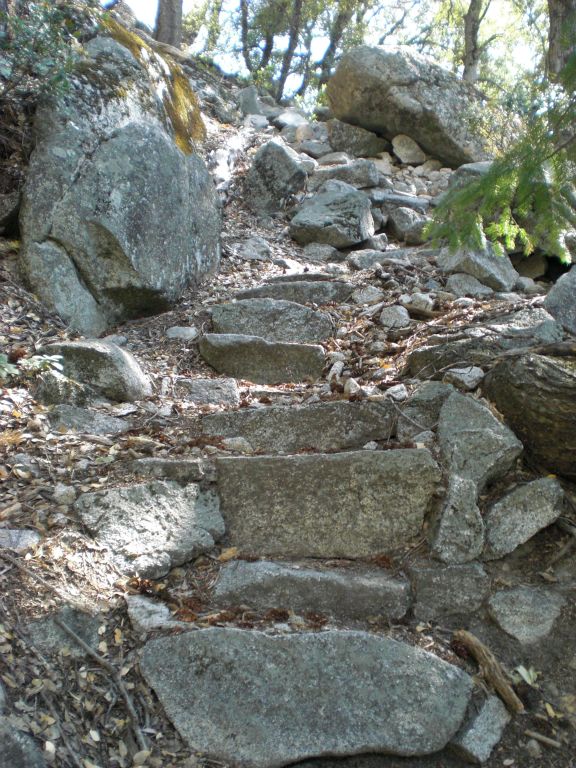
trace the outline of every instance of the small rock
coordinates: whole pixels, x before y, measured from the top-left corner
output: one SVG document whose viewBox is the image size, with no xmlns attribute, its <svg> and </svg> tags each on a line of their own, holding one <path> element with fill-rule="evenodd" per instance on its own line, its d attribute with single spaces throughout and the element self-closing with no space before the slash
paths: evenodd
<svg viewBox="0 0 576 768">
<path fill-rule="evenodd" d="M 91 649 L 96 650 L 100 639 L 98 629 L 102 621 L 102 617 L 97 615 L 91 615 L 66 605 L 54 615 L 49 615 L 31 622 L 26 626 L 27 633 L 36 647 L 41 651 L 51 653 L 59 653 L 65 648 L 69 649 L 71 655 L 76 658 L 85 657 L 86 653 L 53 619 L 58 618 L 77 634 Z"/>
<path fill-rule="evenodd" d="M 77 495 L 76 489 L 72 486 L 69 486 L 62 483 L 57 483 L 54 488 L 52 496 L 55 502 L 60 505 L 72 505 L 76 499 Z"/>
<path fill-rule="evenodd" d="M 305 259 L 313 261 L 319 261 L 328 262 L 333 261 L 337 262 L 342 260 L 342 254 L 337 249 L 330 245 L 323 243 L 310 243 L 304 247 L 303 255 Z"/>
<path fill-rule="evenodd" d="M 538 285 L 532 278 L 526 277 L 520 277 L 517 282 L 515 287 L 517 291 L 519 291 L 527 295 L 536 295 L 540 294 L 544 292 L 541 286 Z"/>
<path fill-rule="evenodd" d="M 525 745 L 525 749 L 527 753 L 531 758 L 536 759 L 541 758 L 542 754 L 542 749 L 539 743 L 534 739 L 529 739 Z"/>
<path fill-rule="evenodd" d="M 117 417 L 110 416 L 106 414 L 72 405 L 61 404 L 56 406 L 47 414 L 52 427 L 60 432 L 72 431 L 85 434 L 100 435 L 118 435 L 130 430 L 130 422 Z"/>
<path fill-rule="evenodd" d="M 190 626 L 186 623 L 177 621 L 172 618 L 172 614 L 169 608 L 165 603 L 157 601 L 143 595 L 132 595 L 130 594 L 125 596 L 127 607 L 128 615 L 135 631 L 144 634 L 153 630 L 171 628 L 186 628 Z"/>
<path fill-rule="evenodd" d="M 485 700 L 477 712 L 467 719 L 462 727 L 450 744 L 450 749 L 466 760 L 473 763 L 482 764 L 488 760 L 493 749 L 500 740 L 504 730 L 511 717 L 502 701 L 497 696 L 491 695 Z"/>
<path fill-rule="evenodd" d="M 464 563 L 474 559 L 481 553 L 484 546 L 484 523 L 477 505 L 477 491 L 474 481 L 461 478 L 456 475 L 451 475 L 446 498 L 435 533 L 432 546 L 433 555 L 446 563 L 453 564 Z"/>
<path fill-rule="evenodd" d="M 392 145 L 394 153 L 402 163 L 413 165 L 420 165 L 426 161 L 427 156 L 416 142 L 408 136 L 403 134 L 399 134 L 392 139 Z"/>
<path fill-rule="evenodd" d="M 444 271 L 450 273 L 464 273 L 477 278 L 480 282 L 496 291 L 510 291 L 516 283 L 519 276 L 507 255 L 498 256 L 491 247 L 487 247 L 484 251 L 463 249 L 455 251 L 446 248 L 441 251 L 437 260 L 438 266 Z"/>
<path fill-rule="evenodd" d="M 265 298 L 290 301 L 300 304 L 312 303 L 320 305 L 334 302 L 341 303 L 347 301 L 354 289 L 353 285 L 341 280 L 317 280 L 297 279 L 293 275 L 291 280 L 273 282 L 242 291 L 236 295 L 239 300 L 258 298 Z"/>
<path fill-rule="evenodd" d="M 383 309 L 379 317 L 379 324 L 383 326 L 387 331 L 390 330 L 409 328 L 411 321 L 409 313 L 403 306 L 393 305 Z"/>
<path fill-rule="evenodd" d="M 476 277 L 462 273 L 451 274 L 446 283 L 446 289 L 457 297 L 471 297 L 478 298 L 491 296 L 495 293 L 492 289 L 482 283 Z"/>
<path fill-rule="evenodd" d="M 519 587 L 499 591 L 489 599 L 489 610 L 492 617 L 501 629 L 524 645 L 539 642 L 548 636 L 566 601 L 561 595 L 543 588 Z"/>
<path fill-rule="evenodd" d="M 349 397 L 357 395 L 361 391 L 361 387 L 355 379 L 350 378 L 345 381 L 344 387 L 344 394 Z"/>
<path fill-rule="evenodd" d="M 426 239 L 423 233 L 425 225 L 430 221 L 428 217 L 408 207 L 397 207 L 389 213 L 388 225 L 392 233 L 397 239 L 405 241 L 408 245 L 418 245 L 424 243 Z"/>
<path fill-rule="evenodd" d="M 9 549 L 17 553 L 21 553 L 36 546 L 41 540 L 41 535 L 36 531 L 22 529 L 0 528 L 0 548 L 4 548 Z"/>
<path fill-rule="evenodd" d="M 167 329 L 166 334 L 167 337 L 173 339 L 179 339 L 187 341 L 192 341 L 196 339 L 199 335 L 198 329 L 192 326 L 186 327 L 178 326 L 174 326 Z"/>
<path fill-rule="evenodd" d="M 389 146 L 388 142 L 370 131 L 355 125 L 335 119 L 331 119 L 326 124 L 328 132 L 328 139 L 333 149 L 338 152 L 342 151 L 358 157 L 373 157 L 385 151 Z"/>
<path fill-rule="evenodd" d="M 384 297 L 384 291 L 374 286 L 364 286 L 366 287 L 356 289 L 352 294 L 351 299 L 356 305 L 371 305 L 376 304 L 382 301 Z"/>
<path fill-rule="evenodd" d="M 399 384 L 391 387 L 386 390 L 386 396 L 392 400 L 396 402 L 403 402 L 408 399 L 409 394 L 407 389 L 404 384 Z"/>
<path fill-rule="evenodd" d="M 479 609 L 489 593 L 490 585 L 490 578 L 482 566 L 477 563 L 470 563 L 461 565 L 413 565 L 409 570 L 415 597 L 414 615 L 417 619 L 426 621 L 433 620 L 437 621 L 451 617 L 474 613 Z"/>
<path fill-rule="evenodd" d="M 465 391 L 471 391 L 477 388 L 483 380 L 485 374 L 483 370 L 476 366 L 469 366 L 465 368 L 457 368 L 449 369 L 444 375 L 442 380 L 455 386 L 459 389 Z"/>
<path fill-rule="evenodd" d="M 246 455 L 252 455 L 254 452 L 254 448 L 246 438 L 239 436 L 222 438 L 222 448 L 225 450 Z"/>
<path fill-rule="evenodd" d="M 543 478 L 518 487 L 492 506 L 485 517 L 486 531 L 486 547 L 483 557 L 488 560 L 499 558 L 512 551 L 521 544 L 527 541 L 539 531 L 555 522 L 563 512 L 564 492 L 559 482 L 552 478 Z"/>
<path fill-rule="evenodd" d="M 399 300 L 401 304 L 419 310 L 426 312 L 432 311 L 435 303 L 434 298 L 428 294 L 418 292 L 411 294 L 405 294 L 401 296 Z"/>
</svg>

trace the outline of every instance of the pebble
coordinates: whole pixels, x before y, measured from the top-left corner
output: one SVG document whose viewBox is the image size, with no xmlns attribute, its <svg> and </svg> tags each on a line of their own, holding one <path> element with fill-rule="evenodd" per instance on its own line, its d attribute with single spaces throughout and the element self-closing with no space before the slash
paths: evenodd
<svg viewBox="0 0 576 768">
<path fill-rule="evenodd" d="M 196 339 L 199 335 L 198 329 L 193 326 L 187 327 L 178 326 L 174 326 L 167 329 L 166 334 L 167 337 L 173 339 L 178 339 L 188 341 L 192 341 Z"/>
</svg>

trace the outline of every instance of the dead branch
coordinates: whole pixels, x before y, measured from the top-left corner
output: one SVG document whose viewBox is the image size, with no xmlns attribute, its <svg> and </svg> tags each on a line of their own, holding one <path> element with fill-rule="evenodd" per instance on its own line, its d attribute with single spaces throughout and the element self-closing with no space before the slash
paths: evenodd
<svg viewBox="0 0 576 768">
<path fill-rule="evenodd" d="M 494 688 L 511 713 L 516 714 L 524 712 L 524 705 L 514 691 L 504 670 L 491 651 L 476 637 L 470 632 L 463 630 L 459 630 L 454 633 L 454 640 L 462 644 L 474 657 L 478 663 L 482 677 Z"/>
</svg>

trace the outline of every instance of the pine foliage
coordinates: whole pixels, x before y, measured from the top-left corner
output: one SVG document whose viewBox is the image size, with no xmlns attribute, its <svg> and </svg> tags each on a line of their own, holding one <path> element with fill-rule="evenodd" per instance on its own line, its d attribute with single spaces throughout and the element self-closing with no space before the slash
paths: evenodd
<svg viewBox="0 0 576 768">
<path fill-rule="evenodd" d="M 536 247 L 568 263 L 572 260 L 565 241 L 566 233 L 576 228 L 576 54 L 568 63 L 557 83 L 549 87 L 546 96 L 548 104 L 529 119 L 523 134 L 509 151 L 493 162 L 487 173 L 462 187 L 450 190 L 436 209 L 426 234 L 436 242 L 445 241 L 453 249 L 460 247 L 484 248 L 489 241 L 498 252 L 520 250 L 528 256 Z"/>
</svg>

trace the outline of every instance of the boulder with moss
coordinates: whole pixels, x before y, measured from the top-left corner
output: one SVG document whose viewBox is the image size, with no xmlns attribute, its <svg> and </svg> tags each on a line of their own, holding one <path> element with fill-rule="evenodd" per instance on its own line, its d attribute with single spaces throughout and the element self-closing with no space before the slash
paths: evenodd
<svg viewBox="0 0 576 768">
<path fill-rule="evenodd" d="M 99 335 L 115 323 L 165 310 L 188 287 L 212 273 L 219 266 L 220 206 L 211 178 L 197 148 L 205 133 L 198 103 L 185 74 L 173 60 L 156 52 L 148 43 L 110 18 L 101 33 L 85 44 L 84 53 L 75 66 L 67 91 L 40 104 L 35 121 L 36 145 L 30 161 L 21 214 L 23 241 L 22 266 L 34 291 L 49 308 L 56 310 L 71 327 L 87 335 Z"/>
</svg>

